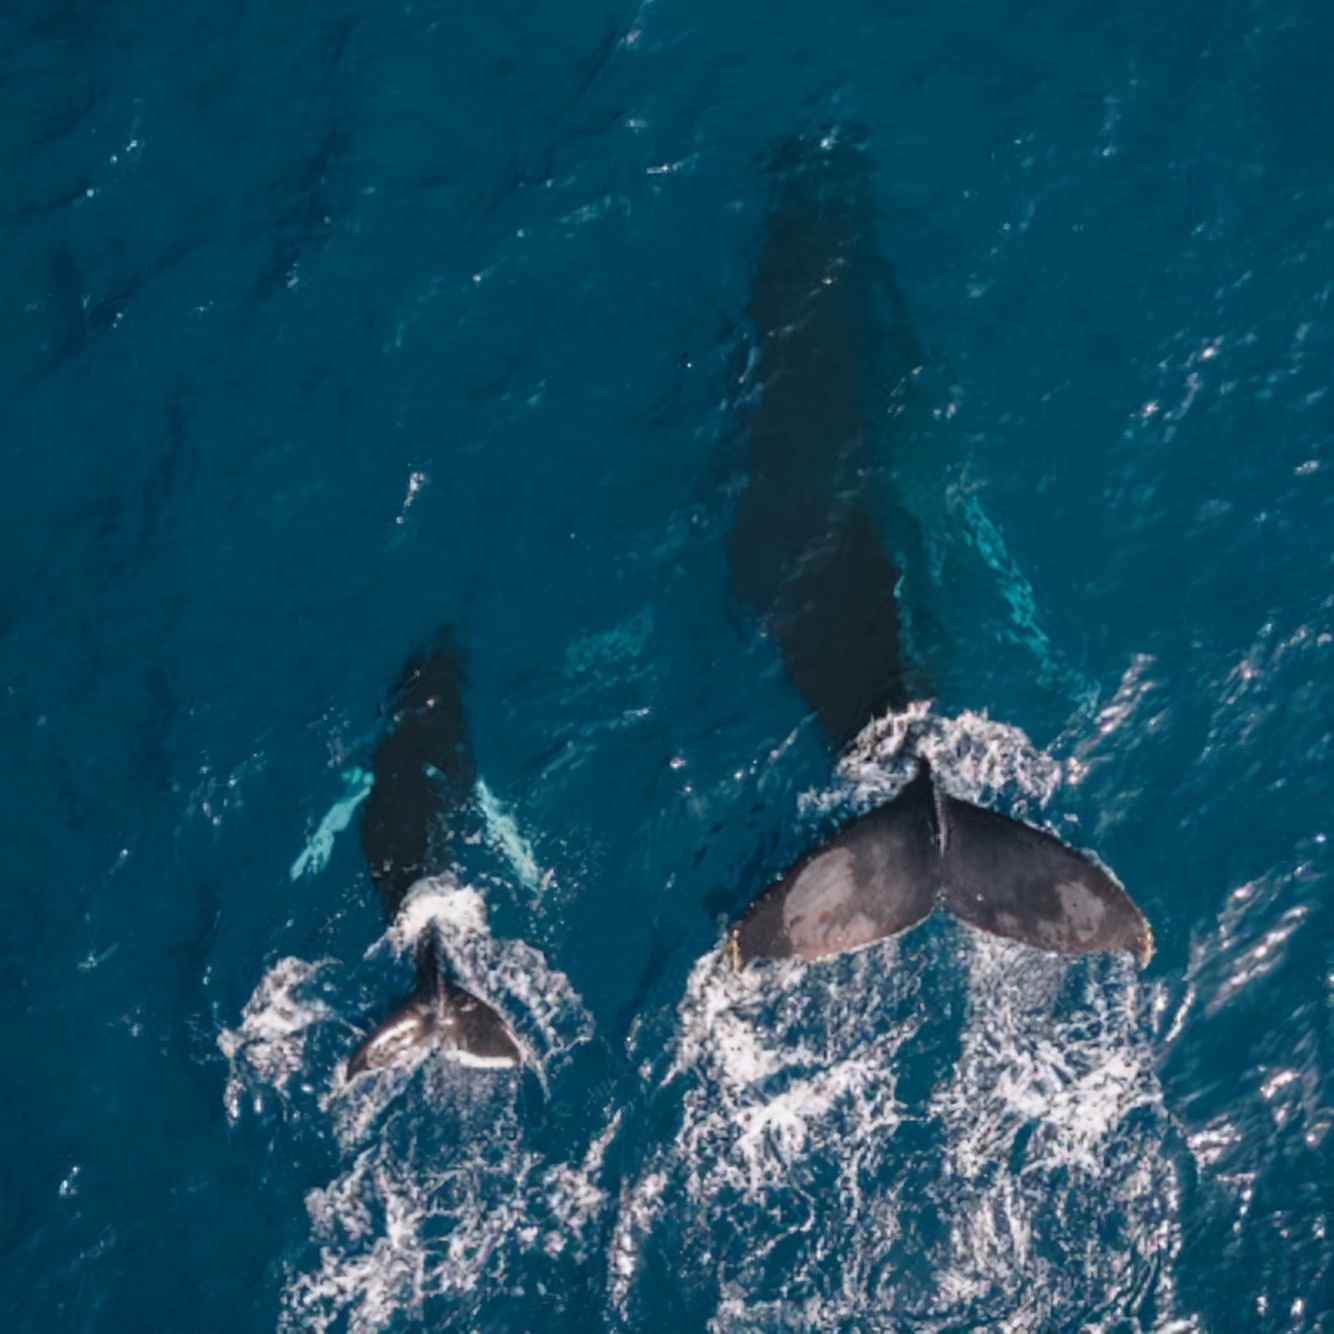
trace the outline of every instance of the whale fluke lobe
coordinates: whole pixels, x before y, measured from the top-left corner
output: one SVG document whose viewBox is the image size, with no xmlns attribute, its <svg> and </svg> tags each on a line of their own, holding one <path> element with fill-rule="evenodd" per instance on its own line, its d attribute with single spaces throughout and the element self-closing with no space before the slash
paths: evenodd
<svg viewBox="0 0 1334 1334">
<path fill-rule="evenodd" d="M 408 662 L 384 709 L 391 725 L 372 755 L 373 783 L 363 813 L 361 836 L 371 875 L 390 921 L 398 915 L 413 884 L 448 867 L 447 845 L 457 831 L 453 826 L 470 800 L 477 773 L 462 709 L 463 658 L 450 629 L 439 630 L 431 647 Z M 502 1017 L 491 1007 L 448 978 L 435 938 L 428 937 L 418 945 L 416 987 L 349 1059 L 348 1076 L 394 1064 L 429 1045 L 462 1064 L 497 1068 L 521 1065 L 521 1052 Z"/>
<path fill-rule="evenodd" d="M 759 957 L 785 957 L 796 954 L 812 960 L 863 946 L 916 925 L 934 909 L 939 881 L 939 855 L 932 784 L 925 764 L 914 779 L 890 802 L 845 824 L 830 841 L 805 856 L 755 900 L 731 930 L 727 947 L 728 957 L 737 968 Z"/>
<path fill-rule="evenodd" d="M 1152 933 L 1136 905 L 1109 874 L 1047 832 L 939 792 L 926 761 L 919 759 L 916 775 L 892 801 L 844 824 L 829 841 L 805 856 L 753 901 L 729 932 L 725 955 L 737 969 L 756 959 L 800 956 L 813 960 L 856 949 L 915 926 L 930 914 L 939 900 L 958 918 L 979 929 L 1057 953 L 1127 952 L 1143 967 L 1152 953 Z"/>
<path fill-rule="evenodd" d="M 942 794 L 939 800 L 942 831 L 942 876 L 945 904 L 956 917 L 980 929 L 1058 953 L 1128 952 L 1144 967 L 1152 954 L 1152 936 L 1148 923 L 1124 889 L 1105 871 L 1043 830 Z"/>
</svg>

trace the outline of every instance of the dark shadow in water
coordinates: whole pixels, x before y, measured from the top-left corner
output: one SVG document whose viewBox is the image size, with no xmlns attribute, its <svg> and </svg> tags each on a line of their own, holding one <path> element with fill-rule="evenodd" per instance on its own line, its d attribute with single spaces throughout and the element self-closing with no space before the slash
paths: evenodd
<svg viewBox="0 0 1334 1334">
<path fill-rule="evenodd" d="M 902 299 L 875 247 L 868 161 L 858 135 L 835 141 L 794 138 L 781 146 L 772 163 L 778 184 L 748 311 L 758 343 L 755 385 L 743 416 L 746 433 L 745 476 L 727 548 L 733 587 L 740 601 L 757 612 L 781 651 L 788 674 L 834 749 L 845 745 L 872 717 L 905 705 L 916 692 L 900 619 L 897 591 L 902 575 L 883 539 L 872 482 L 877 440 L 871 422 L 885 419 L 895 397 L 902 397 L 920 360 Z"/>
</svg>

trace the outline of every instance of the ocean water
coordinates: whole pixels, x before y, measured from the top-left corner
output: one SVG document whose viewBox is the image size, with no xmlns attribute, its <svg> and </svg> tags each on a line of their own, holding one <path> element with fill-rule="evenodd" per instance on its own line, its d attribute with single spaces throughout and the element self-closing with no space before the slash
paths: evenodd
<svg viewBox="0 0 1334 1334">
<path fill-rule="evenodd" d="M 1095 4 L 494 0 L 484 5 L 17 0 L 0 11 L 0 459 L 0 1036 L 0 1326 L 13 1331 L 394 1330 L 1331 1331 L 1334 647 L 1334 346 L 1334 10 L 1321 0 Z M 725 548 L 736 488 L 722 467 L 777 142 L 856 129 L 869 145 L 877 231 L 924 355 L 913 407 L 876 448 L 922 528 L 940 652 L 931 702 L 870 730 L 835 768 L 769 644 L 729 594 Z M 842 814 L 865 806 L 903 774 L 905 737 L 933 757 L 952 790 L 1047 823 L 1113 866 L 1154 926 L 1153 962 L 1040 956 L 937 917 L 910 935 L 822 965 L 725 972 L 718 925 Z M 428 1064 L 348 1085 L 342 1062 L 409 977 L 380 916 L 354 831 L 381 700 L 406 657 L 449 621 L 468 652 L 467 713 L 480 772 L 478 837 L 412 907 L 441 926 L 454 968 L 503 1007 L 532 1058 L 523 1078 Z"/>
</svg>

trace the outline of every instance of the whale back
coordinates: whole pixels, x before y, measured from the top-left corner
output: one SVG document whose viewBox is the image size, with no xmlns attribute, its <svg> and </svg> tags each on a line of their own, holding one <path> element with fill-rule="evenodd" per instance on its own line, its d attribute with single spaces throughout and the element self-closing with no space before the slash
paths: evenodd
<svg viewBox="0 0 1334 1334">
<path fill-rule="evenodd" d="M 727 544 L 733 592 L 761 616 L 767 634 L 776 640 L 791 679 L 832 745 L 841 747 L 872 717 L 908 702 L 896 593 L 900 574 L 878 536 L 866 480 L 870 450 L 865 424 L 887 397 L 885 380 L 905 382 L 915 358 L 900 299 L 875 249 L 867 156 L 855 142 L 818 143 L 798 138 L 783 146 L 774 162 L 778 185 L 748 311 L 758 344 L 758 392 L 747 414 L 746 477 Z M 880 316 L 887 305 L 894 315 L 891 328 Z"/>
<path fill-rule="evenodd" d="M 463 658 L 451 632 L 442 629 L 431 647 L 408 662 L 386 705 L 389 728 L 376 747 L 372 759 L 373 783 L 364 808 L 361 829 L 362 848 L 388 918 L 396 915 L 408 890 L 420 879 L 442 868 L 435 850 L 453 836 L 453 821 L 469 800 L 476 778 L 476 769 L 462 709 Z"/>
</svg>

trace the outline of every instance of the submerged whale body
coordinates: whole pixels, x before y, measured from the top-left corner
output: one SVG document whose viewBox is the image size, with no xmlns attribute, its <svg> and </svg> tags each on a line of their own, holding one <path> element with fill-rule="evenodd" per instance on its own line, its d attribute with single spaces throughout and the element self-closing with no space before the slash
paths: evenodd
<svg viewBox="0 0 1334 1334">
<path fill-rule="evenodd" d="M 431 648 L 409 661 L 386 707 L 390 727 L 372 755 L 373 784 L 363 811 L 361 839 L 372 877 L 390 921 L 399 915 L 414 884 L 448 868 L 448 844 L 457 831 L 455 825 L 470 799 L 477 772 L 461 708 L 462 658 L 450 632 L 442 630 Z M 493 1008 L 448 978 L 433 927 L 428 929 L 416 947 L 416 985 L 410 996 L 360 1045 L 349 1060 L 348 1075 L 391 1065 L 430 1046 L 461 1064 L 488 1067 L 516 1067 L 522 1062 L 519 1048 L 503 1019 Z"/>
<path fill-rule="evenodd" d="M 868 481 L 871 422 L 902 398 L 918 359 L 901 298 L 873 244 L 868 163 L 861 145 L 831 136 L 819 142 L 793 138 L 775 156 L 778 185 L 749 307 L 758 345 L 758 400 L 748 413 L 747 475 L 727 545 L 733 592 L 754 611 L 780 651 L 788 674 L 833 749 L 840 750 L 873 719 L 909 703 L 918 671 L 905 652 L 898 593 L 902 575 L 881 538 Z M 941 902 L 957 917 L 982 930 L 1062 953 L 1129 951 L 1143 967 L 1152 951 L 1152 933 L 1138 908 L 1111 875 L 1048 833 L 940 792 L 924 759 L 915 777 L 892 801 L 843 825 L 829 842 L 801 859 L 755 899 L 728 931 L 725 955 L 738 968 L 757 958 L 799 955 L 813 960 L 869 944 L 918 924 Z"/>
<path fill-rule="evenodd" d="M 782 186 L 771 216 L 747 313 L 759 339 L 760 393 L 746 420 L 748 439 L 747 476 L 727 544 L 732 585 L 739 599 L 760 614 L 792 680 L 831 743 L 839 747 L 852 739 L 870 719 L 907 704 L 911 696 L 896 591 L 901 576 L 879 535 L 865 478 L 872 448 L 866 425 L 874 397 L 897 401 L 917 361 L 901 298 L 872 246 L 870 192 L 864 153 L 843 144 L 818 149 L 794 139 L 775 158 Z"/>
</svg>

